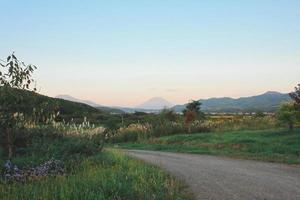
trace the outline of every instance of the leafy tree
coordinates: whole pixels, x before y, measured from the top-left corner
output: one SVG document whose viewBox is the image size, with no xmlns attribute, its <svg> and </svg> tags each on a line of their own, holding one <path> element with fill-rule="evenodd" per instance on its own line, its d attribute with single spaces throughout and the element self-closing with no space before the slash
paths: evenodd
<svg viewBox="0 0 300 200">
<path fill-rule="evenodd" d="M 289 94 L 292 99 L 293 99 L 295 107 L 299 112 L 300 110 L 300 84 L 297 84 L 299 85 L 295 87 L 295 91 Z"/>
<path fill-rule="evenodd" d="M 204 119 L 205 117 L 204 113 L 201 110 L 201 102 L 199 101 L 192 100 L 190 103 L 189 102 L 183 112 L 184 116 L 184 123 L 188 126 L 188 130 L 189 134 L 191 132 L 190 127 L 190 123 L 198 119 Z"/>
<path fill-rule="evenodd" d="M 24 90 L 36 91 L 36 88 L 32 88 L 31 85 L 35 82 L 32 78 L 32 74 L 36 68 L 36 66 L 30 64 L 28 65 L 21 61 L 12 53 L 12 54 L 8 56 L 6 60 L 0 60 L 0 96 L 1 94 L 0 103 L 0 126 L 3 130 L 6 141 L 6 145 L 9 158 L 13 157 L 14 134 L 14 130 L 19 127 L 24 125 L 26 118 L 26 114 L 31 111 L 28 110 L 30 109 L 27 105 L 24 98 L 20 93 L 23 89 Z"/>
<path fill-rule="evenodd" d="M 288 125 L 290 131 L 292 131 L 297 120 L 297 114 L 298 114 L 294 107 L 293 103 L 285 103 L 283 104 L 282 104 L 277 113 L 277 117 L 279 121 Z"/>
<path fill-rule="evenodd" d="M 187 104 L 185 110 L 184 108 L 183 113 L 184 115 L 187 111 L 191 111 L 195 112 L 196 116 L 195 120 L 196 119 L 204 119 L 205 117 L 204 113 L 201 110 L 201 105 L 202 105 L 200 101 L 197 101 L 193 100 Z"/>
</svg>

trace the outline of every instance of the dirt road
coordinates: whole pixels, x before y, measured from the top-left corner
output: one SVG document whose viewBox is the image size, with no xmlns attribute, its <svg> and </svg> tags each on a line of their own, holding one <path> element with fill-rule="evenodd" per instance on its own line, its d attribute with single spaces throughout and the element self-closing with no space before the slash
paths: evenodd
<svg viewBox="0 0 300 200">
<path fill-rule="evenodd" d="M 252 200 L 256 199 L 261 200 L 300 200 L 300 167 L 287 165 L 245 160 L 241 160 L 214 156 L 199 155 L 150 151 L 128 150 L 128 153 L 132 156 L 141 159 L 159 166 L 185 181 L 194 193 L 198 199 L 223 200 Z"/>
</svg>

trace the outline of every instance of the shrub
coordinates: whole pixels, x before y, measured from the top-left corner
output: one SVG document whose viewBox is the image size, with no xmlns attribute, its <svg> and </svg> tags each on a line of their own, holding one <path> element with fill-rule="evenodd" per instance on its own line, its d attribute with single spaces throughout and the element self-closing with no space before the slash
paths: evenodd
<svg viewBox="0 0 300 200">
<path fill-rule="evenodd" d="M 117 130 L 115 134 L 112 136 L 111 141 L 114 142 L 123 142 L 136 141 L 142 138 L 146 139 L 147 138 L 151 135 L 149 135 L 151 127 L 149 124 L 132 124 L 127 127 L 123 127 Z"/>
<path fill-rule="evenodd" d="M 111 135 L 110 140 L 110 141 L 114 143 L 129 142 L 134 142 L 143 140 L 148 139 L 152 137 L 158 137 L 170 135 L 186 133 L 187 132 L 187 128 L 183 123 L 177 122 L 172 122 L 168 121 L 168 122 L 161 123 L 147 124 L 132 124 L 127 127 L 124 127 L 119 129 L 115 132 L 116 133 Z M 195 121 L 190 124 L 190 129 L 191 133 L 195 133 L 208 132 L 210 131 L 210 127 L 207 124 L 200 121 Z"/>
<path fill-rule="evenodd" d="M 274 128 L 278 126 L 276 118 L 274 116 L 270 116 L 260 117 L 259 118 L 251 116 L 234 116 L 234 117 L 226 119 L 218 119 L 210 120 L 210 126 L 212 130 L 217 131 L 228 131 L 249 130 L 258 130 L 269 129 Z"/>
</svg>

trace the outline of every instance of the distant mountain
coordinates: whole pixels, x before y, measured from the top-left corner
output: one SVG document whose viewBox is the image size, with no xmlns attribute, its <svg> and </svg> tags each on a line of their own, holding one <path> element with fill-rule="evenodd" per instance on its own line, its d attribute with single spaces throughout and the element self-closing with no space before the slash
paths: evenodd
<svg viewBox="0 0 300 200">
<path fill-rule="evenodd" d="M 142 109 L 146 109 L 159 110 L 165 108 L 169 108 L 173 106 L 173 104 L 166 100 L 160 97 L 154 97 L 143 103 L 138 106 L 137 107 L 137 108 Z"/>
<path fill-rule="evenodd" d="M 263 94 L 249 97 L 233 98 L 227 97 L 219 98 L 199 99 L 202 104 L 202 110 L 205 112 L 226 113 L 249 112 L 254 112 L 258 111 L 267 112 L 272 112 L 276 111 L 279 106 L 282 102 L 290 101 L 291 100 L 288 94 L 284 94 L 277 92 L 270 91 Z M 99 110 L 110 113 L 114 113 L 118 114 L 140 112 L 153 113 L 157 112 L 165 107 L 170 108 L 177 112 L 182 112 L 186 105 L 187 104 L 173 106 L 170 102 L 160 97 L 155 97 L 134 108 L 122 107 L 108 107 L 100 105 L 91 101 L 85 100 L 81 100 L 73 97 L 69 95 L 59 95 L 55 97 L 57 98 L 67 100 L 69 101 L 82 103 L 96 108 Z"/>
<path fill-rule="evenodd" d="M 19 102 L 30 110 L 37 107 L 42 106 L 46 109 L 52 109 L 55 107 L 59 113 L 58 120 L 64 120 L 68 123 L 72 119 L 76 122 L 82 123 L 84 117 L 88 117 L 89 121 L 92 123 L 98 123 L 98 118 L 109 118 L 109 113 L 95 108 L 86 104 L 57 98 L 54 98 L 43 95 L 29 91 L 11 88 L 12 94 L 22 97 L 22 102 Z M 0 94 L 0 102 L 2 97 Z"/>
<path fill-rule="evenodd" d="M 99 110 L 104 111 L 110 113 L 115 113 L 120 114 L 125 113 L 125 112 L 119 109 L 115 108 L 107 107 L 108 106 L 103 106 L 101 105 L 88 100 L 81 100 L 76 98 L 69 95 L 59 95 L 54 98 L 61 99 L 74 102 L 81 103 L 91 106 L 98 109 Z"/>
<path fill-rule="evenodd" d="M 59 95 L 54 98 L 57 98 L 62 99 L 75 102 L 83 103 L 89 105 L 93 107 L 102 107 L 102 105 L 98 104 L 88 100 L 81 100 L 76 98 L 69 95 Z"/>
<path fill-rule="evenodd" d="M 284 94 L 277 92 L 270 91 L 260 95 L 248 97 L 243 97 L 235 99 L 227 97 L 221 98 L 199 99 L 202 104 L 202 110 L 205 112 L 216 112 L 218 113 L 223 112 L 227 113 L 246 112 L 253 112 L 257 111 L 268 112 L 274 112 L 279 106 L 282 102 L 290 101 L 291 100 L 288 94 Z M 187 105 L 177 105 L 172 108 L 177 112 L 181 112 Z"/>
<path fill-rule="evenodd" d="M 126 113 L 143 112 L 149 113 L 152 112 L 156 112 L 159 110 L 155 109 L 149 109 L 137 108 L 119 107 L 116 106 L 114 107 L 103 106 L 101 105 L 88 100 L 84 100 L 78 99 L 69 95 L 57 95 L 55 98 L 80 103 L 86 104 L 93 107 L 106 112 L 120 114 Z"/>
</svg>

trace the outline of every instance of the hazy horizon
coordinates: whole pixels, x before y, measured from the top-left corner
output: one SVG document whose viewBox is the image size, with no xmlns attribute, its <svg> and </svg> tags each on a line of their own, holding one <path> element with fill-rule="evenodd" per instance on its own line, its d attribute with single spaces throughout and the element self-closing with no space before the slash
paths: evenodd
<svg viewBox="0 0 300 200">
<path fill-rule="evenodd" d="M 300 63 L 300 1 L 291 0 L 238 2 L 234 1 L 170 1 L 100 1 L 94 2 L 72 1 L 34 1 L 30 0 L 22 2 L 3 0 L 0 4 L 3 9 L 0 21 L 3 27 L 0 33 L 1 41 L 0 58 L 4 58 L 14 51 L 20 59 L 38 66 L 35 75 L 40 93 L 50 96 L 65 94 L 81 99 L 90 100 L 103 105 L 124 106 L 133 107 L 153 97 L 159 96 L 175 104 L 183 104 L 192 99 L 204 99 L 212 97 L 238 97 L 258 95 L 268 91 L 289 92 L 299 83 Z"/>
<path fill-rule="evenodd" d="M 65 97 L 75 98 L 76 100 L 85 101 L 89 101 L 93 103 L 98 104 L 102 106 L 117 107 L 122 107 L 135 108 L 139 108 L 141 105 L 150 100 L 158 98 L 162 98 L 162 99 L 167 101 L 173 105 L 173 106 L 186 104 L 187 103 L 193 100 L 205 100 L 213 98 L 230 98 L 237 99 L 247 97 L 257 96 L 262 95 L 269 92 L 278 92 L 284 94 L 288 94 L 289 92 L 270 91 L 268 91 L 261 93 L 252 95 L 244 96 L 233 97 L 229 96 L 215 96 L 204 98 L 199 98 L 189 99 L 188 101 L 181 103 L 176 103 L 172 102 L 167 99 L 163 97 L 157 96 L 151 97 L 148 99 L 144 99 L 143 101 L 136 105 L 125 106 L 119 105 L 110 105 L 102 104 L 101 102 L 97 102 L 90 99 L 83 99 L 67 94 L 60 94 L 55 96 L 51 96 L 51 97 L 56 98 L 68 99 Z"/>
</svg>

